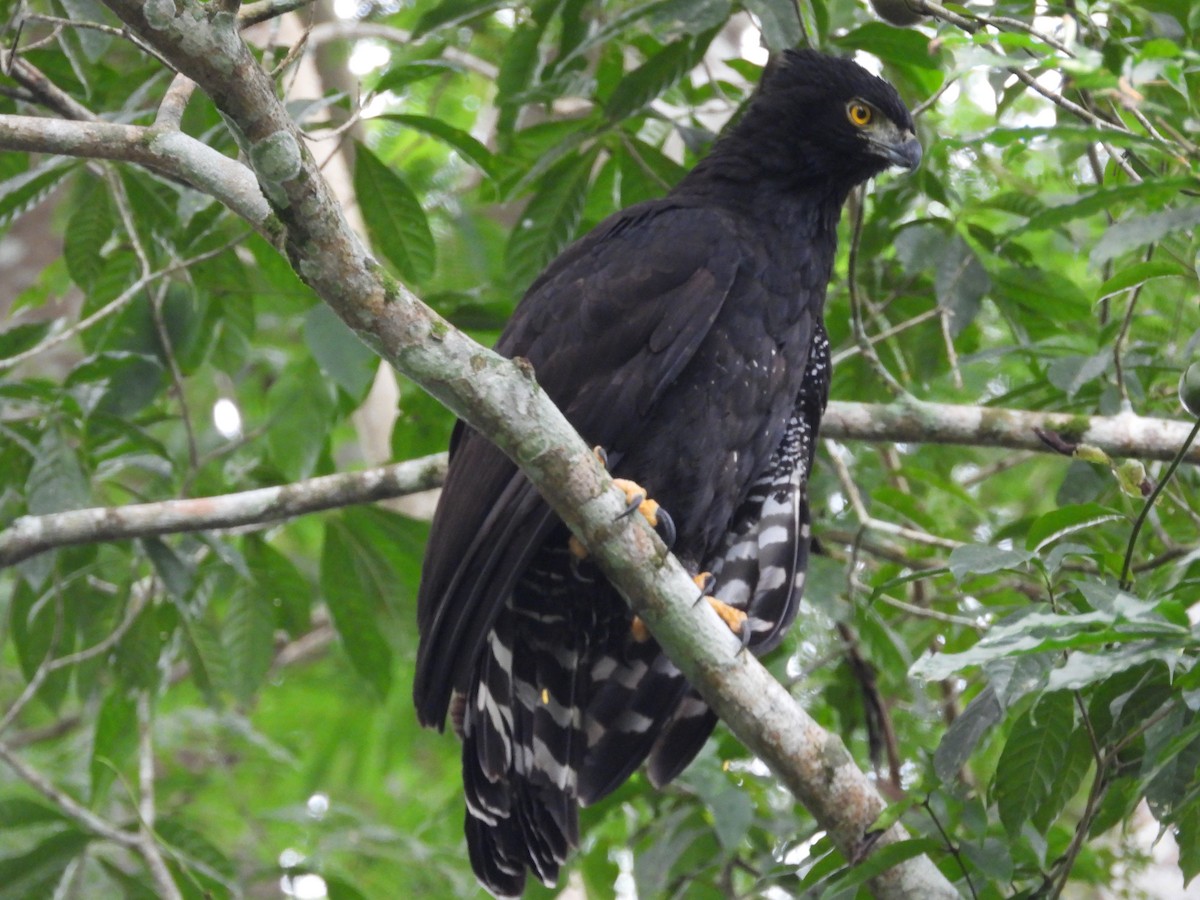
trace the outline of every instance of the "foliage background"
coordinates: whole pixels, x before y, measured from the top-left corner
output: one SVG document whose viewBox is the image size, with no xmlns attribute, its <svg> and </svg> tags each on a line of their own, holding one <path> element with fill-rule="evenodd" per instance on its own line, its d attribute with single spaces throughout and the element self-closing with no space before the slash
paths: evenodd
<svg viewBox="0 0 1200 900">
<path fill-rule="evenodd" d="M 886 402 L 905 397 L 987 407 L 1184 418 L 1175 386 L 1200 344 L 1196 241 L 1200 7 L 1176 2 L 958 5 L 905 29 L 884 23 L 870 6 L 837 0 L 661 0 L 655 3 L 419 1 L 338 9 L 299 10 L 329 88 L 295 87 L 297 34 L 261 24 L 252 33 L 323 158 L 354 158 L 348 198 L 380 258 L 438 311 L 488 344 L 543 263 L 614 209 L 663 193 L 698 156 L 755 83 L 767 46 L 812 45 L 873 61 L 915 108 L 927 155 L 915 177 L 882 176 L 847 218 L 827 322 L 838 354 L 834 398 Z M 423 521 L 398 510 L 360 506 L 260 527 L 58 549 L 1 572 L 0 751 L 0 897 L 153 896 L 153 882 L 136 855 L 96 836 L 26 775 L 29 767 L 106 822 L 127 827 L 155 800 L 155 832 L 177 886 L 190 896 L 469 896 L 477 892 L 464 856 L 457 742 L 417 728 L 409 697 Z M 1138 893 L 1151 813 L 1180 844 L 1173 890 L 1200 871 L 1200 707 L 1190 609 L 1198 593 L 1196 470 L 1179 468 L 1133 548 L 1133 585 L 1119 589 L 1133 522 L 1165 467 L 956 446 L 825 444 L 813 487 L 818 555 L 799 624 L 769 665 L 819 721 L 844 736 L 941 868 L 968 895 Z M 413 386 L 401 383 L 395 423 L 375 393 L 376 361 L 258 236 L 214 201 L 140 167 L 0 154 L 0 213 L 15 253 L 40 211 L 63 246 L 10 301 L 0 345 L 0 522 L 69 509 L 229 493 L 377 463 L 363 434 L 384 425 L 390 458 L 409 459 L 444 449 L 452 419 Z M 729 734 L 722 732 L 669 791 L 651 792 L 640 776 L 584 815 L 585 842 L 569 880 L 590 896 L 852 896 L 859 882 L 805 814 Z M 4 42 L 77 102 L 112 122 L 150 123 L 171 75 L 117 32 L 55 23 L 117 21 L 91 0 L 26 3 L 11 19 Z M 238 143 L 205 96 L 188 103 L 182 129 L 233 157 Z M 48 114 L 15 80 L 0 75 L 0 113 Z M 219 432 L 211 411 L 222 398 L 236 405 L 241 425 Z M 197 259 L 130 294 L 138 273 Z M 61 330 L 97 312 L 96 322 L 59 342 Z M 361 74 L 363 91 L 337 89 L 349 70 Z M 331 129 L 357 109 L 369 119 Z"/>
</svg>

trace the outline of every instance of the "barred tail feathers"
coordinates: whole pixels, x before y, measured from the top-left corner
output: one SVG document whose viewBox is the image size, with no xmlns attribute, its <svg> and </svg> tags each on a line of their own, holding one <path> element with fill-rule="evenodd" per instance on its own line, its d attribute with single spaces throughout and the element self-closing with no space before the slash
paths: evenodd
<svg viewBox="0 0 1200 900">
<path fill-rule="evenodd" d="M 486 650 L 463 713 L 463 776 L 467 808 L 466 835 L 473 868 L 487 888 L 498 896 L 517 896 L 523 891 L 527 870 L 549 886 L 554 884 L 570 849 L 579 844 L 576 777 L 584 747 L 578 699 L 581 695 L 579 651 L 552 641 L 548 643 L 531 638 L 544 626 L 556 631 L 552 622 L 530 622 L 526 616 L 509 608 L 501 614 L 488 636 Z"/>
</svg>

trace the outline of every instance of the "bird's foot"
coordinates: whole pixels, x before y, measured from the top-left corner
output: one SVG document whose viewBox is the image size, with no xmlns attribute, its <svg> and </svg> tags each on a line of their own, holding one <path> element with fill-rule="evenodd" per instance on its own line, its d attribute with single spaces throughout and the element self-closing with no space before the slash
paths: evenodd
<svg viewBox="0 0 1200 900">
<path fill-rule="evenodd" d="M 614 483 L 626 496 L 626 509 L 619 517 L 623 518 L 636 512 L 640 513 L 659 534 L 669 550 L 676 540 L 676 530 L 672 518 L 656 501 L 648 497 L 646 490 L 635 482 L 620 478 L 614 478 Z M 568 547 L 575 560 L 582 561 L 588 557 L 588 549 L 573 535 L 569 538 Z M 607 468 L 607 455 L 602 447 L 596 446 L 592 451 L 600 463 Z"/>
<path fill-rule="evenodd" d="M 630 626 L 630 634 L 634 642 L 639 643 L 644 643 L 652 638 L 650 632 L 644 621 L 640 616 L 635 615 L 632 620 Z"/>
<path fill-rule="evenodd" d="M 746 613 L 716 598 L 709 593 L 716 582 L 714 576 L 708 572 L 702 572 L 692 579 L 701 592 L 701 597 L 696 601 L 706 600 L 721 619 L 740 640 L 744 650 L 749 644 L 750 630 L 747 623 L 748 617 Z M 631 621 L 630 630 L 632 639 L 639 644 L 650 639 L 651 635 L 645 623 L 640 617 L 635 615 Z"/>
<path fill-rule="evenodd" d="M 644 488 L 632 481 L 616 477 L 613 482 L 626 495 L 626 508 L 621 517 L 625 517 L 637 512 L 657 531 L 669 550 L 673 545 L 676 537 L 676 530 L 672 518 L 658 502 L 648 497 Z"/>
<path fill-rule="evenodd" d="M 747 613 L 723 602 L 710 594 L 716 580 L 709 572 L 703 572 L 693 577 L 693 581 L 701 591 L 701 595 L 699 599 L 706 600 L 721 619 L 739 639 L 742 651 L 749 645 L 750 633 Z"/>
</svg>

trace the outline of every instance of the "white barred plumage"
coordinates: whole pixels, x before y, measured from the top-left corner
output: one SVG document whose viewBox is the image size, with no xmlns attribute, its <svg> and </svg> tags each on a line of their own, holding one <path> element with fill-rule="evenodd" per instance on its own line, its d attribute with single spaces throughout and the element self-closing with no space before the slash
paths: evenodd
<svg viewBox="0 0 1200 900">
<path fill-rule="evenodd" d="M 562 254 L 528 290 L 496 349 L 529 360 L 540 384 L 589 443 L 604 447 L 612 474 L 641 484 L 674 520 L 676 557 L 693 573 L 712 572 L 714 598 L 747 614 L 742 634 L 755 654 L 775 648 L 796 614 L 809 552 L 808 478 L 829 389 L 830 355 L 822 318 L 842 205 L 851 187 L 893 163 L 914 166 L 919 158 L 911 118 L 891 86 L 849 61 L 793 50 L 772 63 L 745 114 L 667 198 L 634 206 L 610 218 Z M 461 741 L 470 861 L 482 883 L 498 897 L 521 894 L 528 873 L 551 885 L 578 840 L 578 808 L 608 795 L 644 763 L 655 786 L 669 782 L 696 756 L 717 719 L 595 566 L 570 552 L 568 531 L 509 459 L 461 423 L 452 438 L 450 467 L 427 549 L 419 602 L 420 647 L 413 694 L 422 723 L 442 728 L 448 710 Z M 847 105 L 866 104 L 877 113 L 870 129 L 846 117 Z"/>
</svg>

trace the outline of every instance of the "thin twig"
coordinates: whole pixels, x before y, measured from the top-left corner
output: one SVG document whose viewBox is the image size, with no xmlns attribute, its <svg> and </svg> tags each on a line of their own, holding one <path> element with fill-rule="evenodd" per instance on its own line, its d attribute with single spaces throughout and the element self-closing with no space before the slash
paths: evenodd
<svg viewBox="0 0 1200 900">
<path fill-rule="evenodd" d="M 240 27 L 244 28 L 276 18 L 310 5 L 316 0 L 259 0 L 255 2 L 243 4 L 238 11 L 238 22 Z"/>
<path fill-rule="evenodd" d="M 129 630 L 145 605 L 148 591 L 140 590 L 135 586 L 122 621 L 110 634 L 93 646 L 62 657 L 51 658 L 54 642 L 45 662 L 39 666 L 21 693 L 0 720 L 0 734 L 6 731 L 36 694 L 46 679 L 55 672 L 106 654 L 118 644 Z"/>
<path fill-rule="evenodd" d="M 1130 330 L 1134 313 L 1145 282 L 1141 281 L 1129 290 L 1129 301 L 1118 332 L 1113 344 L 1113 356 L 1115 375 L 1119 395 L 1124 410 L 1131 410 L 1132 406 L 1125 379 L 1122 355 Z M 1144 261 L 1149 262 L 1153 257 L 1156 245 L 1152 242 L 1147 248 Z"/>
<path fill-rule="evenodd" d="M 912 616 L 922 618 L 971 629 L 981 633 L 987 630 L 987 626 L 978 620 L 941 612 L 932 608 L 916 606 L 883 593 L 878 598 L 886 604 Z"/>
<path fill-rule="evenodd" d="M 164 281 L 158 287 L 150 305 L 154 326 L 166 360 L 172 383 L 180 408 L 180 419 L 185 432 L 190 465 L 193 472 L 199 469 L 199 454 L 197 440 L 184 388 L 184 378 L 178 362 L 173 344 L 163 316 L 162 307 L 168 285 Z"/>
<path fill-rule="evenodd" d="M 88 317 L 61 331 L 51 335 L 35 346 L 15 355 L 0 359 L 0 371 L 6 370 L 35 357 L 70 339 L 100 321 L 118 312 L 136 297 L 141 290 L 157 280 L 219 255 L 240 242 L 240 238 L 213 249 L 181 261 L 175 262 L 140 277 L 122 293 Z"/>
<path fill-rule="evenodd" d="M 1198 419 L 1165 473 L 1159 480 L 1153 491 L 1144 504 L 1133 526 L 1127 546 L 1119 584 L 1124 591 L 1132 588 L 1131 569 L 1133 556 L 1139 533 L 1150 511 L 1153 507 L 1158 497 L 1172 477 L 1177 468 L 1200 431 L 1200 417 Z"/>
<path fill-rule="evenodd" d="M 437 455 L 358 472 L 322 476 L 282 486 L 263 488 L 220 496 L 78 510 L 18 518 L 0 534 L 0 568 L 56 547 L 259 524 L 317 511 L 399 497 L 439 486 L 445 474 L 446 454 Z"/>
<path fill-rule="evenodd" d="M 1007 70 L 1025 84 L 1064 110 L 1096 127 L 1110 130 L 1135 137 L 1133 132 L 1098 115 L 1079 104 L 1067 98 L 1060 92 L 1044 86 L 1040 84 L 1035 76 L 1018 67 L 1011 67 Z"/>
<path fill-rule="evenodd" d="M 955 75 L 946 79 L 942 85 L 935 93 L 912 109 L 911 114 L 914 119 L 918 118 L 922 115 L 938 101 L 949 88 L 958 82 L 960 75 Z"/>
<path fill-rule="evenodd" d="M 1142 183 L 1143 179 L 1132 166 L 1127 158 L 1127 153 L 1119 151 L 1110 143 L 1106 141 L 1101 141 L 1100 145 L 1117 166 L 1120 168 L 1133 183 L 1138 184 Z"/>
<path fill-rule="evenodd" d="M 862 312 L 863 302 L 859 292 L 856 274 L 858 252 L 860 247 L 863 225 L 864 189 L 860 187 L 852 195 L 852 235 L 848 257 L 847 286 L 850 301 L 852 325 L 856 343 L 868 364 L 893 392 L 900 396 L 904 396 L 908 393 L 882 363 L 866 333 Z"/>
<path fill-rule="evenodd" d="M 941 315 L 939 307 L 933 307 L 904 321 L 891 326 L 882 331 L 876 333 L 868 338 L 868 343 L 873 346 L 881 343 L 906 331 L 928 320 Z M 849 359 L 862 353 L 862 348 L 857 344 L 835 353 L 832 361 L 835 366 L 844 360 Z"/>
<path fill-rule="evenodd" d="M 124 29 L 97 22 L 62 18 L 56 16 L 32 13 L 26 16 L 25 20 L 29 22 L 38 22 L 55 25 L 60 27 L 68 27 L 86 30 L 91 30 L 122 38 L 128 38 L 128 32 Z M 30 45 L 25 45 L 24 49 L 30 49 Z"/>
<path fill-rule="evenodd" d="M 930 802 L 931 794 L 928 794 L 921 805 L 926 811 L 941 836 L 944 845 L 955 859 L 971 893 L 972 897 L 978 900 L 978 896 L 971 879 L 970 872 L 963 859 L 960 851 L 943 827 Z"/>
<path fill-rule="evenodd" d="M 176 74 L 164 95 L 157 112 L 155 120 L 155 126 L 178 130 L 181 125 L 181 120 L 190 99 L 195 90 L 196 86 L 192 80 L 181 74 Z"/>
<path fill-rule="evenodd" d="M 101 119 L 64 91 L 57 87 L 45 74 L 12 51 L 0 49 L 0 70 L 5 72 L 33 95 L 38 102 L 66 119 L 93 122 L 97 122 Z"/>
<path fill-rule="evenodd" d="M 36 770 L 28 765 L 4 742 L 0 741 L 0 757 L 20 778 L 88 831 L 119 845 L 134 850 L 140 850 L 140 839 L 138 835 L 118 829 L 92 812 L 59 789 Z"/>
</svg>

